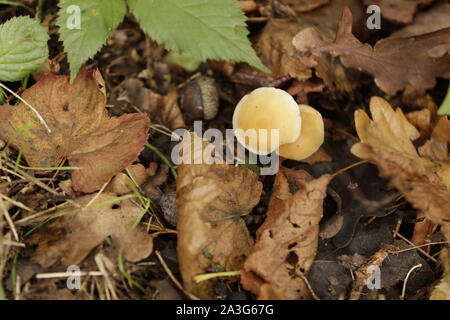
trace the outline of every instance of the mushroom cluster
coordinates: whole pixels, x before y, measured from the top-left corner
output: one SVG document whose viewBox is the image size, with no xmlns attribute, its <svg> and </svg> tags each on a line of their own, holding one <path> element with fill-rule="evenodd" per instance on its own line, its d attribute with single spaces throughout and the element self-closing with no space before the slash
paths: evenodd
<svg viewBox="0 0 450 320">
<path fill-rule="evenodd" d="M 262 87 L 255 90 L 242 98 L 236 107 L 233 116 L 233 129 L 238 142 L 252 152 L 261 155 L 266 155 L 276 150 L 281 157 L 299 161 L 307 158 L 317 151 L 324 141 L 324 123 L 321 114 L 313 108 L 307 105 L 298 105 L 291 95 L 280 89 L 269 87 Z M 278 128 L 278 137 L 277 141 L 272 141 L 266 131 Z M 256 139 L 250 139 L 251 135 L 251 131 L 255 132 Z"/>
</svg>

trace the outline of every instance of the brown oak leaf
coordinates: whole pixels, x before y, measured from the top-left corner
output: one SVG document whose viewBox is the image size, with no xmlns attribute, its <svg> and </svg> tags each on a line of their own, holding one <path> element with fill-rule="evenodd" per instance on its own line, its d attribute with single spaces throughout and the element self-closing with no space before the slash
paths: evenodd
<svg viewBox="0 0 450 320">
<path fill-rule="evenodd" d="M 433 32 L 413 37 L 399 38 L 388 38 L 378 41 L 374 47 L 360 42 L 352 33 L 352 12 L 346 7 L 343 11 L 335 41 L 328 42 L 317 28 L 308 28 L 298 33 L 293 40 L 294 45 L 301 56 L 301 61 L 310 65 L 316 65 L 318 57 L 324 52 L 328 52 L 335 56 L 339 56 L 344 66 L 367 72 L 375 77 L 375 82 L 379 88 L 390 95 L 394 95 L 401 90 L 405 90 L 405 95 L 411 95 L 415 93 L 422 93 L 427 89 L 434 87 L 437 77 L 447 77 L 450 72 L 450 55 L 444 50 L 440 50 L 442 46 L 450 44 L 450 28 L 443 29 Z"/>
<path fill-rule="evenodd" d="M 256 242 L 250 254 L 245 262 L 241 282 L 244 288 L 253 292 L 261 299 L 310 299 L 310 293 L 304 280 L 316 254 L 319 234 L 319 225 L 323 212 L 323 201 L 326 196 L 326 189 L 332 176 L 324 175 L 317 179 L 312 178 L 306 171 L 296 171 L 286 168 L 280 168 L 275 180 L 272 196 L 270 200 L 266 220 L 257 232 Z"/>
<path fill-rule="evenodd" d="M 120 117 L 110 118 L 105 107 L 106 97 L 103 93 L 104 87 L 99 80 L 99 72 L 82 71 L 72 85 L 68 76 L 48 75 L 24 92 L 22 97 L 37 110 L 51 130 L 50 133 L 32 110 L 22 103 L 17 106 L 6 105 L 0 106 L 0 137 L 10 142 L 18 149 L 22 151 L 27 162 L 32 167 L 54 167 L 59 165 L 67 158 L 70 165 L 79 168 L 72 173 L 73 186 L 74 190 L 86 193 L 93 192 L 97 190 L 112 177 L 129 165 L 136 159 L 142 150 L 148 138 L 148 131 L 149 119 L 145 114 L 126 114 Z M 19 134 L 26 124 L 29 124 L 29 129 Z"/>
<path fill-rule="evenodd" d="M 64 266 L 77 265 L 84 260 L 90 251 L 102 243 L 109 236 L 117 248 L 124 244 L 124 256 L 127 260 L 135 262 L 145 258 L 152 252 L 153 246 L 152 236 L 147 233 L 144 227 L 139 226 L 133 230 L 134 225 L 142 215 L 142 208 L 128 198 L 119 202 L 114 202 L 117 196 L 111 193 L 102 193 L 94 201 L 95 195 L 87 195 L 75 200 L 83 210 L 72 205 L 68 205 L 58 210 L 56 220 L 39 229 L 29 239 L 29 243 L 39 245 L 33 255 L 32 260 L 45 267 L 51 266 L 59 262 Z"/>
<path fill-rule="evenodd" d="M 241 270 L 243 263 L 253 244 L 253 240 L 241 216 L 249 214 L 255 205 L 259 202 L 262 189 L 262 185 L 258 180 L 258 176 L 249 169 L 227 165 L 206 165 L 184 164 L 179 166 L 178 172 L 176 205 L 178 218 L 177 225 L 178 242 L 177 247 L 180 268 L 185 288 L 200 298 L 214 298 L 214 286 L 217 280 L 207 280 L 196 284 L 192 278 L 196 275 L 211 272 Z"/>
<path fill-rule="evenodd" d="M 406 118 L 401 109 L 394 110 L 387 101 L 378 97 L 373 97 L 369 105 L 373 120 L 362 110 L 356 110 L 355 115 L 355 123 L 357 132 L 361 141 L 352 146 L 352 153 L 362 159 L 368 160 L 376 164 L 382 177 L 389 179 L 391 185 L 403 193 L 408 201 L 416 208 L 422 211 L 427 219 L 442 226 L 443 233 L 450 240 L 450 158 L 448 154 L 447 144 L 450 140 L 450 121 L 442 117 L 433 131 L 431 139 L 417 151 L 415 147 L 411 141 L 419 138 L 419 133 Z"/>
</svg>

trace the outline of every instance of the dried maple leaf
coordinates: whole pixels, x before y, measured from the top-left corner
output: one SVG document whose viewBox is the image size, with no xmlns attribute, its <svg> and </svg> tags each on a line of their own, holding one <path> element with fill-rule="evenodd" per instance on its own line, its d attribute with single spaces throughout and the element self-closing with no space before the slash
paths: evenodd
<svg viewBox="0 0 450 320">
<path fill-rule="evenodd" d="M 403 193 L 408 201 L 416 208 L 423 211 L 425 217 L 434 223 L 441 224 L 444 234 L 450 240 L 450 159 L 448 155 L 447 144 L 450 140 L 450 120 L 442 118 L 434 130 L 431 139 L 420 150 L 420 155 L 411 141 L 419 137 L 419 132 L 411 124 L 400 109 L 394 111 L 387 101 L 378 97 L 372 97 L 370 105 L 373 120 L 362 110 L 356 110 L 355 115 L 355 123 L 357 132 L 361 142 L 354 145 L 351 150 L 353 154 L 362 159 L 368 160 L 376 164 L 382 177 L 390 179 L 390 184 Z"/>
<path fill-rule="evenodd" d="M 364 4 L 368 5 L 376 5 L 380 7 L 380 10 L 383 17 L 394 22 L 403 23 L 408 23 L 412 22 L 413 18 L 418 6 L 427 5 L 433 2 L 435 0 L 364 0 Z"/>
<path fill-rule="evenodd" d="M 243 263 L 251 248 L 253 241 L 241 216 L 248 214 L 259 201 L 263 185 L 258 180 L 258 176 L 249 169 L 223 164 L 225 165 L 180 165 L 178 170 L 179 174 L 177 181 L 177 227 L 178 241 L 177 248 L 181 274 L 186 289 L 201 298 L 214 298 L 214 288 L 215 280 L 207 280 L 197 284 L 193 280 L 193 276 L 211 271 L 234 271 L 241 270 Z"/>
<path fill-rule="evenodd" d="M 22 151 L 28 164 L 33 167 L 56 167 L 67 157 L 70 165 L 80 169 L 72 172 L 73 186 L 74 190 L 87 193 L 93 192 L 97 190 L 112 177 L 133 162 L 142 150 L 148 138 L 148 117 L 142 114 L 128 114 L 115 118 L 110 118 L 105 107 L 106 97 L 102 92 L 104 87 L 99 79 L 99 72 L 82 71 L 72 86 L 67 76 L 48 75 L 23 93 L 22 97 L 36 109 L 51 129 L 51 134 L 39 120 L 35 113 L 23 103 L 16 106 L 4 105 L 0 107 L 0 137 L 11 142 L 18 149 Z M 30 128 L 20 135 L 16 136 L 28 122 Z"/>
<path fill-rule="evenodd" d="M 438 31 L 408 38 L 388 38 L 378 41 L 373 48 L 368 44 L 361 43 L 352 33 L 352 12 L 346 7 L 343 11 L 336 38 L 333 42 L 326 41 L 321 33 L 315 28 L 307 28 L 295 36 L 293 44 L 302 56 L 301 61 L 310 65 L 316 65 L 318 57 L 325 51 L 339 57 L 344 66 L 369 73 L 375 77 L 375 82 L 379 88 L 393 96 L 400 90 L 405 90 L 405 94 L 421 93 L 435 85 L 436 77 L 447 77 L 450 72 L 450 56 L 444 51 L 438 49 L 450 43 L 450 28 L 443 29 Z"/>
<path fill-rule="evenodd" d="M 305 299 L 310 298 L 310 293 L 304 281 L 306 275 L 315 257 L 318 243 L 319 225 L 323 212 L 323 200 L 326 195 L 326 189 L 332 175 L 324 175 L 317 179 L 313 179 L 306 171 L 296 171 L 281 167 L 276 177 L 272 196 L 270 200 L 266 220 L 257 232 L 256 242 L 244 265 L 244 270 L 240 280 L 244 288 L 253 292 L 261 298 L 290 299 Z"/>
<path fill-rule="evenodd" d="M 111 237 L 113 242 L 118 249 L 122 243 L 124 247 L 124 257 L 130 261 L 138 261 L 145 258 L 152 252 L 153 244 L 152 237 L 140 226 L 133 230 L 133 226 L 141 216 L 143 209 L 127 198 L 119 202 L 112 202 L 117 196 L 111 193 L 103 193 L 93 200 L 97 195 L 88 195 L 75 200 L 83 209 L 88 203 L 90 207 L 80 210 L 72 205 L 68 205 L 59 210 L 56 215 L 65 213 L 30 236 L 29 243 L 39 245 L 31 259 L 45 267 L 51 266 L 58 262 L 65 266 L 76 265 L 83 261 L 90 251 L 102 243 L 107 237 Z"/>
</svg>

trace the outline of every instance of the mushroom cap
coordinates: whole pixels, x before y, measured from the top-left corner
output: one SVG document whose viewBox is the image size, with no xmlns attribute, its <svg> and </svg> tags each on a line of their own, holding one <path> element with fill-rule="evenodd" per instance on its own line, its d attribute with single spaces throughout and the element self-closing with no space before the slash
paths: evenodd
<svg viewBox="0 0 450 320">
<path fill-rule="evenodd" d="M 233 116 L 233 129 L 238 142 L 249 150 L 254 153 L 263 155 L 268 154 L 276 150 L 280 145 L 293 142 L 299 137 L 301 130 L 300 112 L 297 103 L 290 94 L 280 89 L 269 87 L 260 87 L 242 98 L 236 107 Z M 271 141 L 271 129 L 278 129 L 279 137 L 276 141 Z M 249 139 L 251 131 L 245 134 L 246 130 L 253 130 L 257 139 Z M 263 129 L 268 130 L 265 139 Z"/>
<path fill-rule="evenodd" d="M 307 105 L 299 105 L 298 107 L 300 110 L 302 124 L 300 137 L 295 142 L 282 145 L 279 149 L 279 155 L 285 158 L 299 161 L 307 158 L 317 151 L 324 141 L 324 124 L 322 116 L 317 110 Z"/>
</svg>

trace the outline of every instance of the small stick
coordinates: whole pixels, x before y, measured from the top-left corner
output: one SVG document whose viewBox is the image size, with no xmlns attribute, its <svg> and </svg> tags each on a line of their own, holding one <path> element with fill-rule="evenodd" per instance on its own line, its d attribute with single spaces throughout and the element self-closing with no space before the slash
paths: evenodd
<svg viewBox="0 0 450 320">
<path fill-rule="evenodd" d="M 199 298 L 185 290 L 178 280 L 175 277 L 171 271 L 168 267 L 158 250 L 156 250 L 155 253 L 164 269 L 170 278 L 172 280 L 179 290 L 180 290 L 187 296 L 193 300 L 199 300 Z"/>
</svg>

